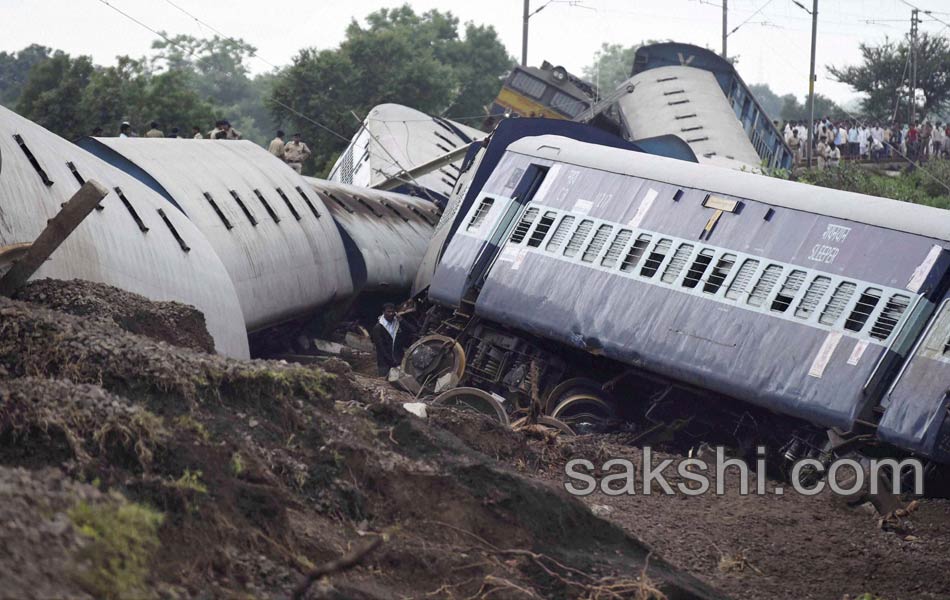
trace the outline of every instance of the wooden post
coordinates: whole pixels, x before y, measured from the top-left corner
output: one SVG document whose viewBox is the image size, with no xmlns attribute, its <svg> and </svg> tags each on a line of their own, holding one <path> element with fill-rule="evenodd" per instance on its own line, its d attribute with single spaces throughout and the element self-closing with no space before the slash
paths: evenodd
<svg viewBox="0 0 950 600">
<path fill-rule="evenodd" d="M 58 214 L 48 221 L 47 225 L 25 253 L 0 280 L 0 295 L 11 296 L 26 283 L 29 279 L 110 191 L 94 180 L 88 180 L 64 205 Z"/>
</svg>

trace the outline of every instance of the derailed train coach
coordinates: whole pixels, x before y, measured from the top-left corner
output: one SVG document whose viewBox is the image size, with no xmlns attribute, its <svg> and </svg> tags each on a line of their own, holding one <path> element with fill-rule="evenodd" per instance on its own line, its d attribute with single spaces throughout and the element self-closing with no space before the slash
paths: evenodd
<svg viewBox="0 0 950 600">
<path fill-rule="evenodd" d="M 5 108 L 0 107 L 0 244 L 2 252 L 33 241 L 85 181 L 94 179 L 111 191 L 35 274 L 34 278 L 81 279 L 107 284 L 139 294 L 154 300 L 171 300 L 191 304 L 204 313 L 208 330 L 220 354 L 247 359 L 249 351 L 238 295 L 225 267 L 212 246 L 190 220 L 145 185 L 69 142 Z"/>
<path fill-rule="evenodd" d="M 82 138 L 78 144 L 149 186 L 167 201 L 168 209 L 185 215 L 203 233 L 225 265 L 238 293 L 247 331 L 254 339 L 259 331 L 270 341 L 277 327 L 285 327 L 291 336 L 319 320 L 323 309 L 356 293 L 341 235 L 322 200 L 299 175 L 267 151 L 248 141 L 129 138 Z"/>
<path fill-rule="evenodd" d="M 827 189 L 582 142 L 562 136 L 541 135 L 506 144 L 502 158 L 487 166 L 475 158 L 456 192 L 472 199 L 454 217 L 427 289 L 430 310 L 426 330 L 456 340 L 465 365 L 461 383 L 500 393 L 515 405 L 539 396 L 548 414 L 577 423 L 633 408 L 654 422 L 699 419 L 714 406 L 734 409 L 736 431 L 752 422 L 752 434 L 778 444 L 787 458 L 882 442 L 945 463 L 950 461 L 950 214 L 939 209 Z M 406 354 L 405 368 L 423 375 L 437 360 L 433 344 L 422 341 Z M 662 415 L 671 391 L 695 397 L 694 414 Z M 650 385 L 648 393 L 610 397 L 607 390 L 626 377 Z M 768 416 L 784 425 L 772 429 Z"/>
</svg>

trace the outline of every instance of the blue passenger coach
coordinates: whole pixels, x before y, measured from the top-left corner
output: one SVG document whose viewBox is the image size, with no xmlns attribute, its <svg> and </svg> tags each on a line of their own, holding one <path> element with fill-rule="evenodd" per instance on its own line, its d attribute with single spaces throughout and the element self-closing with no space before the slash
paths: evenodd
<svg viewBox="0 0 950 600">
<path fill-rule="evenodd" d="M 646 373 L 706 390 L 842 432 L 869 431 L 885 442 L 946 462 L 950 459 L 950 419 L 947 415 L 950 376 L 950 214 L 945 210 L 827 189 L 546 135 L 523 138 L 510 144 L 481 187 L 455 219 L 456 231 L 444 246 L 428 290 L 430 301 L 542 341 L 610 359 Z"/>
</svg>

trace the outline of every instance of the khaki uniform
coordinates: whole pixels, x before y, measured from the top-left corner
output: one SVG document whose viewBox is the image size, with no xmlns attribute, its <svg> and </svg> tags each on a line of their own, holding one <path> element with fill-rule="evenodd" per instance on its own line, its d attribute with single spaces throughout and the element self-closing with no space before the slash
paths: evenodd
<svg viewBox="0 0 950 600">
<path fill-rule="evenodd" d="M 164 133 L 160 130 L 153 128 L 144 133 L 146 138 L 165 138 Z"/>
<path fill-rule="evenodd" d="M 302 172 L 302 163 L 311 156 L 311 152 L 308 146 L 302 142 L 292 141 L 284 145 L 283 152 L 283 157 L 286 163 L 299 174 Z"/>
<path fill-rule="evenodd" d="M 204 135 L 199 132 L 198 132 L 194 134 L 193 139 L 204 139 Z"/>
<path fill-rule="evenodd" d="M 280 137 L 276 137 L 269 143 L 268 151 L 275 156 L 279 158 L 283 158 L 285 143 Z"/>
</svg>

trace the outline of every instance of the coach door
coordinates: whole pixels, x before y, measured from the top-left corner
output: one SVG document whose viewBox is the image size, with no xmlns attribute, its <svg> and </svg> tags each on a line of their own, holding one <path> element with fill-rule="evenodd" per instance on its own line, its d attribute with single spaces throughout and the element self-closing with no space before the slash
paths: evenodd
<svg viewBox="0 0 950 600">
<path fill-rule="evenodd" d="M 473 301 L 487 274 L 510 235 L 513 227 L 539 189 L 547 174 L 548 170 L 546 166 L 531 165 L 525 172 L 517 186 L 505 211 L 492 230 L 468 274 L 464 299 Z"/>
</svg>

